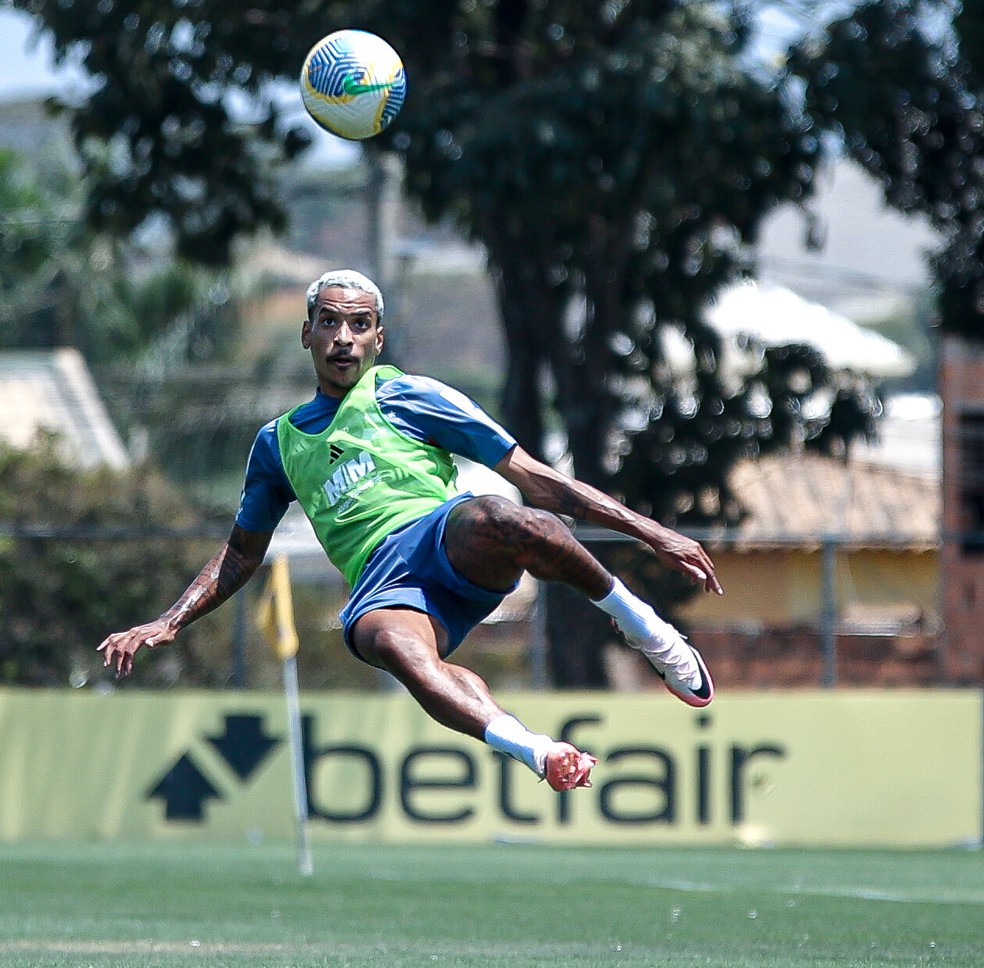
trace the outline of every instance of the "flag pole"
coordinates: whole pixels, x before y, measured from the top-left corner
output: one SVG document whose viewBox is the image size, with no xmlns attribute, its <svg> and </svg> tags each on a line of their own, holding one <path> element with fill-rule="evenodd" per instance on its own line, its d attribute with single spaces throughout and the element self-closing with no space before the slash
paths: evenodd
<svg viewBox="0 0 984 968">
<path fill-rule="evenodd" d="M 308 797 L 306 783 L 299 701 L 299 685 L 296 655 L 285 659 L 283 663 L 283 676 L 287 710 L 289 738 L 293 769 L 295 811 L 297 824 L 298 869 L 303 876 L 313 875 L 313 863 L 308 833 Z"/>
<path fill-rule="evenodd" d="M 298 865 L 300 873 L 305 876 L 313 875 L 313 863 L 308 834 L 308 803 L 299 701 L 299 682 L 296 658 L 299 642 L 295 626 L 287 556 L 279 555 L 272 562 L 268 582 L 256 614 L 256 620 L 273 650 L 283 663 L 283 681 L 286 701 L 289 742 L 292 765 L 295 811 L 297 830 Z"/>
</svg>

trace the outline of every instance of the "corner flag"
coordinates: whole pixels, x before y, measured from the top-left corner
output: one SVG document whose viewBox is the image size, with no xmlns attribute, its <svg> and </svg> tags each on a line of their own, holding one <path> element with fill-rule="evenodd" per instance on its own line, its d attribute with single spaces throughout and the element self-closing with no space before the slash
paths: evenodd
<svg viewBox="0 0 984 968">
<path fill-rule="evenodd" d="M 256 611 L 256 622 L 274 652 L 283 661 L 283 678 L 287 710 L 288 729 L 293 770 L 295 809 L 297 824 L 299 870 L 304 876 L 313 874 L 313 865 L 307 830 L 308 818 L 306 779 L 303 756 L 297 663 L 299 641 L 295 625 L 288 562 L 286 556 L 280 555 L 273 559 L 268 582 Z"/>
<path fill-rule="evenodd" d="M 289 570 L 287 558 L 281 555 L 273 560 L 267 584 L 257 609 L 256 616 L 257 624 L 264 634 L 272 650 L 283 661 L 296 656 L 299 645 L 298 637 L 295 626 Z"/>
</svg>

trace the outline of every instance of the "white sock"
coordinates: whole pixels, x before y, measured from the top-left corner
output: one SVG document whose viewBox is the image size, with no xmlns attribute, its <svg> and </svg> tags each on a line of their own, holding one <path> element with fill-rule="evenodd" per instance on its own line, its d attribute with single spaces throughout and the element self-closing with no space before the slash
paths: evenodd
<svg viewBox="0 0 984 968">
<path fill-rule="evenodd" d="M 493 748 L 510 756 L 526 765 L 541 778 L 545 773 L 547 752 L 555 741 L 547 735 L 534 733 L 512 715 L 503 713 L 491 721 L 487 726 L 485 732 L 485 742 Z"/>
<path fill-rule="evenodd" d="M 691 650 L 680 632 L 660 617 L 651 606 L 641 600 L 624 585 L 619 579 L 615 578 L 612 590 L 603 599 L 593 602 L 603 611 L 615 619 L 631 646 L 656 659 L 660 664 L 671 666 L 686 680 L 699 672 L 699 668 Z"/>
</svg>

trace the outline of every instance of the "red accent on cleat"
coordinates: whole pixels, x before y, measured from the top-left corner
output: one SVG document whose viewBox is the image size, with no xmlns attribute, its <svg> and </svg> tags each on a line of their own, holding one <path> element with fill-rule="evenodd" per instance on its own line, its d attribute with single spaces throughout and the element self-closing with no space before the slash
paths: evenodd
<svg viewBox="0 0 984 968">
<path fill-rule="evenodd" d="M 599 761 L 590 754 L 580 751 L 570 744 L 557 741 L 547 753 L 544 777 L 553 790 L 560 792 L 570 790 L 580 787 L 591 787 L 590 776 L 591 769 Z"/>
</svg>

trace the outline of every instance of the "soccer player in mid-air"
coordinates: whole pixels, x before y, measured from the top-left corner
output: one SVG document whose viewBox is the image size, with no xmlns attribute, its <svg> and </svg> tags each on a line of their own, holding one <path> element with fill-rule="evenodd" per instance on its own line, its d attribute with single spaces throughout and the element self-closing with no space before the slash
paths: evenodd
<svg viewBox="0 0 984 968">
<path fill-rule="evenodd" d="M 581 545 L 557 514 L 605 527 L 645 542 L 663 560 L 712 592 L 722 593 L 713 564 L 700 544 L 636 513 L 599 490 L 562 474 L 527 454 L 505 430 L 465 395 L 435 380 L 375 363 L 384 346 L 383 298 L 377 286 L 360 273 L 346 269 L 327 272 L 309 287 L 300 343 L 311 355 L 319 387 L 313 399 L 265 425 L 258 433 L 249 456 L 241 502 L 229 538 L 169 609 L 154 621 L 108 636 L 99 648 L 119 676 L 130 674 L 137 650 L 171 643 L 183 628 L 229 599 L 260 568 L 276 527 L 293 499 L 300 502 L 327 554 L 352 588 L 341 614 L 346 645 L 357 658 L 392 674 L 434 720 L 520 760 L 558 792 L 589 785 L 594 756 L 531 730 L 497 704 L 483 678 L 448 659 L 470 630 L 495 609 L 527 570 L 538 581 L 563 582 L 581 592 L 615 620 L 629 645 L 645 654 L 672 693 L 693 707 L 707 706 L 715 690 L 700 654 Z M 453 453 L 490 466 L 518 489 L 528 507 L 498 496 L 455 494 Z"/>
</svg>

